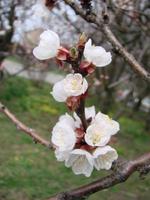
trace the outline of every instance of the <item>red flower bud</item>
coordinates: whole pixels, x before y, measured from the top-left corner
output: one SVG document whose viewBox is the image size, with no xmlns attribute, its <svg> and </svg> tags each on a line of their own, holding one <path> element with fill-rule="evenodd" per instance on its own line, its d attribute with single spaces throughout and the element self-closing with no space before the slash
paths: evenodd
<svg viewBox="0 0 150 200">
<path fill-rule="evenodd" d="M 83 61 L 82 63 L 81 61 L 80 68 L 81 72 L 87 75 L 88 74 L 90 74 L 94 72 L 95 70 L 95 66 L 91 63 L 90 63 L 87 61 Z"/>
<path fill-rule="evenodd" d="M 66 103 L 68 108 L 72 111 L 76 110 L 79 106 L 80 102 L 80 100 L 81 96 L 71 96 L 73 97 L 68 97 Z"/>
<path fill-rule="evenodd" d="M 67 59 L 69 55 L 69 51 L 66 49 L 62 47 L 60 48 L 59 49 L 57 55 L 57 59 L 63 61 L 67 60 Z"/>
</svg>

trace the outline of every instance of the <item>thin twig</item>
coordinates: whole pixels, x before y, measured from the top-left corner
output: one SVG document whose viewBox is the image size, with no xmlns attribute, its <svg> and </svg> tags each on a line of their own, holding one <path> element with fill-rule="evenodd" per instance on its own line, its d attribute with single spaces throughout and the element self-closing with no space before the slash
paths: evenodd
<svg viewBox="0 0 150 200">
<path fill-rule="evenodd" d="M 46 140 L 44 139 L 40 136 L 38 134 L 36 131 L 28 127 L 16 118 L 14 114 L 12 114 L 1 102 L 0 104 L 0 112 L 4 114 L 6 116 L 16 125 L 17 129 L 18 129 L 31 137 L 35 143 L 40 143 L 42 145 L 51 149 L 53 148 L 52 144 Z"/>
<path fill-rule="evenodd" d="M 92 23 L 96 24 L 99 30 L 103 32 L 108 39 L 114 47 L 120 54 L 126 60 L 133 70 L 145 80 L 150 82 L 150 73 L 145 70 L 137 61 L 134 56 L 125 49 L 116 37 L 112 32 L 109 26 L 110 25 L 105 24 L 103 20 L 98 19 L 94 12 L 89 15 L 87 15 L 82 8 L 79 7 L 74 1 L 70 0 L 64 0 L 64 2 L 68 5 L 75 11 L 77 15 L 79 15 L 85 20 L 90 23 Z"/>
</svg>

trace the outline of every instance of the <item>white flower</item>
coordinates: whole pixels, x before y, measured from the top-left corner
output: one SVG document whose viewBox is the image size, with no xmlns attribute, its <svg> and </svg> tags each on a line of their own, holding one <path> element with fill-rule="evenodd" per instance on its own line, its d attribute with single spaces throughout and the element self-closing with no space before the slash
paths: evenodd
<svg viewBox="0 0 150 200">
<path fill-rule="evenodd" d="M 56 146 L 59 151 L 68 151 L 73 149 L 76 142 L 76 133 L 74 131 L 73 119 L 71 119 L 71 116 L 67 115 L 65 115 L 61 117 L 54 127 L 52 131 L 52 136 L 51 140 L 54 145 Z"/>
<path fill-rule="evenodd" d="M 117 133 L 120 129 L 119 123 L 117 121 L 113 120 L 110 118 L 109 117 L 109 116 L 104 114 L 100 112 L 98 112 L 93 121 L 93 123 L 95 123 L 100 124 L 98 125 L 104 128 L 102 129 L 104 129 L 111 135 L 113 135 Z"/>
<path fill-rule="evenodd" d="M 85 136 L 85 140 L 88 145 L 93 146 L 105 146 L 109 141 L 111 136 L 117 133 L 119 130 L 120 129 L 119 124 L 117 121 L 113 120 L 106 115 L 100 112 L 98 112 L 95 117 L 92 121 L 90 126 L 87 128 Z"/>
<path fill-rule="evenodd" d="M 40 41 L 38 46 L 33 49 L 33 53 L 36 58 L 40 60 L 43 60 L 55 57 L 57 54 L 58 50 L 60 47 L 60 40 L 58 35 L 54 32 L 50 30 L 47 30 L 43 32 L 40 36 Z"/>
<path fill-rule="evenodd" d="M 91 174 L 93 170 L 93 158 L 91 154 L 84 150 L 80 149 L 76 149 L 72 151 L 71 151 L 68 159 L 65 163 L 66 167 L 72 167 L 73 172 L 77 175 L 82 174 L 83 174 L 87 177 L 89 177 Z"/>
<path fill-rule="evenodd" d="M 99 124 L 94 123 L 92 124 L 87 128 L 85 136 L 85 140 L 88 145 L 93 146 L 103 146 L 107 144 L 109 142 L 111 135 L 109 134 L 108 133 L 102 126 L 99 126 Z"/>
<path fill-rule="evenodd" d="M 100 147 L 95 150 L 93 154 L 94 161 L 94 165 L 97 170 L 104 169 L 109 170 L 111 168 L 113 161 L 115 161 L 118 157 L 118 155 L 115 149 L 114 149 L 109 146 L 104 146 L 106 147 Z"/>
<path fill-rule="evenodd" d="M 84 56 L 87 60 L 88 61 L 92 63 L 98 67 L 103 67 L 111 63 L 112 57 L 111 59 L 111 54 L 110 52 L 106 52 L 106 51 L 103 47 L 99 46 L 96 46 L 92 45 L 92 42 L 90 38 L 86 43 L 85 46 L 84 52 Z"/>
<path fill-rule="evenodd" d="M 83 78 L 81 74 L 77 73 L 73 74 L 68 74 L 64 80 L 63 79 L 64 86 L 64 90 L 67 94 L 69 96 L 78 96 L 85 93 L 88 87 L 88 84 L 85 78 Z"/>
<path fill-rule="evenodd" d="M 85 110 L 85 115 L 86 119 L 91 119 L 89 118 L 93 119 L 95 116 L 96 115 L 95 106 L 90 106 L 92 107 L 86 107 Z M 76 126 L 79 127 L 80 127 L 81 123 L 81 121 L 77 114 L 74 112 L 73 115 L 76 121 L 75 122 Z"/>
<path fill-rule="evenodd" d="M 83 78 L 81 74 L 77 73 L 73 74 L 68 74 L 64 79 L 60 81 L 55 84 L 51 93 L 55 100 L 59 102 L 63 102 L 66 101 L 67 98 L 73 96 L 78 96 L 85 93 L 88 87 L 88 84 L 85 78 Z"/>
</svg>

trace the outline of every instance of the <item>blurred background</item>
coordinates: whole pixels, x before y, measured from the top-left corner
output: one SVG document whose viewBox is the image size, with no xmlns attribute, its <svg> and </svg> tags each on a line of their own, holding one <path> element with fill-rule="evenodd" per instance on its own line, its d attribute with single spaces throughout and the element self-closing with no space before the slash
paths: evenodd
<svg viewBox="0 0 150 200">
<path fill-rule="evenodd" d="M 43 0 L 28 0 L 24 1 L 18 0 L 0 0 L 0 101 L 4 104 L 23 122 L 30 127 L 37 130 L 42 136 L 50 140 L 51 131 L 53 127 L 58 119 L 59 115 L 64 114 L 67 110 L 64 104 L 55 102 L 50 93 L 53 84 L 62 79 L 69 69 L 67 66 L 63 69 L 59 68 L 55 60 L 39 61 L 33 57 L 32 50 L 38 43 L 40 34 L 46 29 L 50 29 L 58 33 L 61 39 L 62 45 L 68 48 L 76 44 L 81 33 L 85 32 L 88 37 L 92 38 L 94 44 L 103 46 L 107 50 L 112 52 L 113 60 L 109 67 L 98 69 L 89 79 L 90 85 L 90 92 L 87 106 L 95 105 L 98 110 L 108 114 L 114 119 L 118 120 L 121 125 L 121 130 L 117 136 L 113 143 L 119 154 L 127 159 L 131 159 L 149 150 L 150 146 L 150 85 L 135 74 L 124 60 L 113 48 L 102 33 L 93 25 L 86 22 L 74 13 L 72 9 L 64 4 L 63 1 L 56 1 L 54 8 L 45 8 Z M 33 143 L 29 137 L 23 134 L 5 117 L 0 112 L 0 200 L 37 200 L 45 199 L 58 192 L 73 188 L 101 177 L 109 173 L 104 171 L 96 172 L 96 170 L 90 178 L 86 178 L 82 176 L 75 176 L 70 169 L 65 168 L 64 164 L 57 162 L 53 152 L 38 145 Z M 110 24 L 113 32 L 121 42 L 136 58 L 144 67 L 149 72 L 150 39 L 149 37 L 150 29 L 150 4 L 149 0 L 109 0 Z M 139 180 L 138 174 L 134 174 L 126 183 L 114 187 L 97 193 L 93 195 L 88 199 L 93 200 L 106 199 L 113 200 L 149 200 L 150 188 L 150 181 L 149 177 L 143 180 Z M 92 2 L 92 7 L 100 19 L 102 10 L 101 1 L 97 0 Z M 75 1 L 85 8 L 81 1 Z"/>
</svg>

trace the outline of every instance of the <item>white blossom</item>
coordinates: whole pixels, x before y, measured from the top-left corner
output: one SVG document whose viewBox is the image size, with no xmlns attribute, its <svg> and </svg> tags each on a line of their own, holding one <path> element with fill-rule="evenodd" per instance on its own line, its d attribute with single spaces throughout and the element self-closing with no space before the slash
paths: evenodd
<svg viewBox="0 0 150 200">
<path fill-rule="evenodd" d="M 58 35 L 54 32 L 50 30 L 47 30 L 43 32 L 40 36 L 40 41 L 38 46 L 33 49 L 33 53 L 36 58 L 40 60 L 43 60 L 55 57 L 57 54 L 58 50 L 60 47 L 60 40 Z"/>
<path fill-rule="evenodd" d="M 94 165 L 97 170 L 104 169 L 109 170 L 111 168 L 113 161 L 114 161 L 118 158 L 118 154 L 117 154 L 116 150 L 109 146 L 104 146 L 106 147 L 99 147 L 94 151 L 93 155 L 94 161 Z"/>
<path fill-rule="evenodd" d="M 73 118 L 67 113 L 66 114 L 59 117 L 59 122 L 63 122 L 63 123 L 67 124 L 74 129 L 75 129 L 75 122 Z"/>
<path fill-rule="evenodd" d="M 76 149 L 72 151 L 71 151 L 69 155 L 69 157 L 66 161 L 65 163 L 66 167 L 72 167 L 73 172 L 77 175 L 82 174 L 83 174 L 87 177 L 89 177 L 91 174 L 93 170 L 93 159 L 92 155 L 88 152 L 84 150 L 80 149 Z"/>
<path fill-rule="evenodd" d="M 111 136 L 105 129 L 106 128 L 104 128 L 98 124 L 94 123 L 92 124 L 87 128 L 85 136 L 85 140 L 88 145 L 93 146 L 102 146 L 106 145 L 109 141 Z"/>
<path fill-rule="evenodd" d="M 59 102 L 65 102 L 68 97 L 74 96 L 78 96 L 85 93 L 88 87 L 88 84 L 85 78 L 83 78 L 81 74 L 77 73 L 73 74 L 69 74 L 62 80 L 56 83 L 53 87 L 53 89 L 51 93 L 55 100 Z"/>
<path fill-rule="evenodd" d="M 98 125 L 104 128 L 102 129 L 104 129 L 109 133 L 107 134 L 113 135 L 117 133 L 120 129 L 119 123 L 117 121 L 113 120 L 107 115 L 100 112 L 98 112 L 95 117 L 93 123 L 95 123 L 100 124 Z"/>
<path fill-rule="evenodd" d="M 71 116 L 67 115 L 63 115 L 65 116 L 61 116 L 59 120 L 54 127 L 52 131 L 52 136 L 51 140 L 54 145 L 56 146 L 59 151 L 68 151 L 73 149 L 76 142 L 76 133 L 74 131 L 73 120 L 72 122 Z"/>
<path fill-rule="evenodd" d="M 119 124 L 117 121 L 113 120 L 107 115 L 104 114 L 100 112 L 98 112 L 93 120 L 92 119 L 91 126 L 90 124 L 86 131 L 85 138 L 86 143 L 91 146 L 102 146 L 106 145 L 109 141 L 111 136 L 117 133 L 119 130 L 120 129 Z"/>
<path fill-rule="evenodd" d="M 87 60 L 88 61 L 92 63 L 98 67 L 103 67 L 111 63 L 112 57 L 111 59 L 111 54 L 110 52 L 106 52 L 106 51 L 103 47 L 99 46 L 96 46 L 92 45 L 92 42 L 90 38 L 86 43 L 85 46 L 84 52 L 84 56 Z"/>
</svg>

